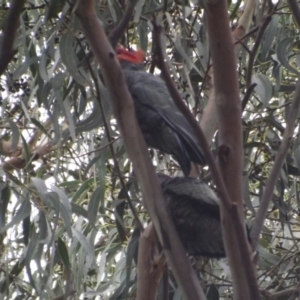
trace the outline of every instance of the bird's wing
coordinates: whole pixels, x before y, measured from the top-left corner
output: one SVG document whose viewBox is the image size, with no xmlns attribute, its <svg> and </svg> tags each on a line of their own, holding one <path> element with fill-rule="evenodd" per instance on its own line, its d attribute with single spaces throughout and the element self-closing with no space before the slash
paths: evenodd
<svg viewBox="0 0 300 300">
<path fill-rule="evenodd" d="M 151 76 L 151 80 L 143 75 L 142 72 L 136 72 L 136 75 L 141 74 L 140 82 L 135 84 L 130 87 L 130 91 L 135 98 L 139 101 L 139 104 L 143 105 L 157 112 L 175 132 L 179 135 L 187 150 L 190 156 L 191 160 L 200 164 L 205 164 L 205 159 L 199 144 L 193 133 L 193 130 L 185 118 L 180 112 L 169 95 L 167 88 L 161 80 L 155 76 Z"/>
</svg>

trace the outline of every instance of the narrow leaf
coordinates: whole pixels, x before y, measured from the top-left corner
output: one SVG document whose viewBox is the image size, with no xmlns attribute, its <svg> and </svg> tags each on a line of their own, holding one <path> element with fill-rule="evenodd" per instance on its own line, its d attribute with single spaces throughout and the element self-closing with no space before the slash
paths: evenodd
<svg viewBox="0 0 300 300">
<path fill-rule="evenodd" d="M 88 205 L 88 216 L 89 222 L 93 225 L 95 225 L 95 223 L 99 209 L 99 206 L 101 202 L 104 197 L 105 193 L 105 186 L 100 186 L 95 190 L 90 199 Z"/>
<path fill-rule="evenodd" d="M 18 127 L 17 126 L 13 121 L 8 118 L 7 120 L 11 128 L 12 132 L 12 137 L 11 150 L 14 151 L 15 151 L 18 145 L 20 136 Z"/>
<path fill-rule="evenodd" d="M 252 78 L 252 82 L 257 84 L 255 88 L 255 90 L 259 97 L 262 103 L 264 108 L 268 106 L 269 102 L 272 97 L 273 90 L 272 89 L 272 85 L 268 77 L 262 74 L 254 74 Z"/>
<path fill-rule="evenodd" d="M 4 233 L 7 229 L 12 227 L 13 226 L 18 224 L 23 220 L 30 215 L 31 210 L 31 206 L 30 201 L 26 198 L 22 203 L 16 214 L 10 222 L 5 226 L 0 228 L 0 233 Z"/>
<path fill-rule="evenodd" d="M 291 72 L 297 75 L 299 75 L 299 71 L 290 65 L 290 64 L 287 57 L 288 48 L 290 48 L 293 40 L 292 38 L 285 38 L 279 42 L 277 49 L 277 55 L 278 59 L 282 65 L 286 68 Z"/>
</svg>

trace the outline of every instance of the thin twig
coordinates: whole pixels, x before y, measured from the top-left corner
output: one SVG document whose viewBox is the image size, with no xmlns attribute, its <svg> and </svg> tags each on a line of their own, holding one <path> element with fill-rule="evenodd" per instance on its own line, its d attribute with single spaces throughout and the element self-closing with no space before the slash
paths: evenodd
<svg viewBox="0 0 300 300">
<path fill-rule="evenodd" d="M 89 155 L 100 151 L 106 148 L 107 146 L 108 148 L 110 144 L 112 144 L 120 139 L 120 137 L 118 137 L 114 139 L 109 142 L 105 145 L 96 149 L 97 150 L 90 151 L 77 156 L 78 157 L 88 156 Z"/>
<path fill-rule="evenodd" d="M 242 42 L 242 40 L 248 37 L 259 30 L 259 26 L 256 26 L 256 27 L 252 29 L 252 30 L 248 32 L 243 36 L 240 38 L 236 39 L 236 42 L 235 40 L 234 45 L 238 45 L 237 44 Z"/>
<path fill-rule="evenodd" d="M 270 296 L 270 299 L 276 299 L 281 298 L 285 296 L 290 296 L 295 293 L 299 293 L 300 291 L 300 289 L 299 284 L 298 286 L 292 287 L 287 289 L 272 293 Z"/>
<path fill-rule="evenodd" d="M 127 1 L 128 4 L 122 17 L 122 18 L 114 29 L 109 33 L 108 37 L 111 44 L 113 48 L 117 48 L 116 47 L 120 39 L 127 28 L 128 24 L 129 23 L 134 11 L 135 6 L 137 2 L 137 0 L 133 0 L 131 1 Z M 90 61 L 93 56 L 93 52 L 89 52 L 86 56 L 87 56 L 87 59 L 82 60 L 84 61 L 79 62 L 78 67 L 85 66 L 86 66 L 86 61 Z"/>
<path fill-rule="evenodd" d="M 283 138 L 276 156 L 274 164 L 266 183 L 265 188 L 256 217 L 254 221 L 250 236 L 251 236 L 251 239 L 252 248 L 254 251 L 257 247 L 258 242 L 260 233 L 262 229 L 264 222 L 273 193 L 275 185 L 285 158 L 292 139 L 296 120 L 300 104 L 300 83 L 299 78 L 296 85 L 296 89 L 292 105 L 291 104 L 290 115 L 287 121 L 286 127 Z"/>
<path fill-rule="evenodd" d="M 200 9 L 201 11 L 202 7 L 201 5 L 198 5 L 197 12 L 196 10 L 195 16 L 191 25 L 189 35 L 188 33 L 188 37 L 191 37 L 192 33 L 193 33 L 195 24 L 197 19 L 200 14 Z"/>
<path fill-rule="evenodd" d="M 199 101 L 201 94 L 204 90 L 204 88 L 207 83 L 210 84 L 210 80 L 211 82 L 212 78 L 210 78 L 209 74 L 211 70 L 210 57 L 210 53 L 208 59 L 206 68 L 201 85 L 199 90 L 196 96 L 195 95 L 196 99 L 195 102 L 194 111 L 195 117 L 197 114 L 198 106 L 200 106 L 200 101 Z"/>
<path fill-rule="evenodd" d="M 244 96 L 242 100 L 242 112 L 243 112 L 248 102 L 253 91 L 257 84 L 255 83 L 252 84 L 248 87 Z"/>
</svg>

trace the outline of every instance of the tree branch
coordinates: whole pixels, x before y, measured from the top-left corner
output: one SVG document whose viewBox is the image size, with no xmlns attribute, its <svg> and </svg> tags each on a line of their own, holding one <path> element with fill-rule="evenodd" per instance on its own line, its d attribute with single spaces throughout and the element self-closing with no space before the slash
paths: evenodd
<svg viewBox="0 0 300 300">
<path fill-rule="evenodd" d="M 127 5 L 124 13 L 122 18 L 115 28 L 110 32 L 109 37 L 110 42 L 113 48 L 115 48 L 116 47 L 119 40 L 126 29 L 129 22 L 131 18 L 134 11 L 135 6 L 137 2 L 137 0 L 129 0 L 128 2 L 127 0 Z"/>
<path fill-rule="evenodd" d="M 258 291 L 254 269 L 250 259 L 244 226 L 242 204 L 243 206 L 242 197 L 230 199 L 219 169 L 214 160 L 204 135 L 193 116 L 182 100 L 179 93 L 170 77 L 169 71 L 165 63 L 160 40 L 162 28 L 153 23 L 155 33 L 154 35 L 157 54 L 158 65 L 161 70 L 164 79 L 171 95 L 176 105 L 187 119 L 192 127 L 201 145 L 203 151 L 208 163 L 218 190 L 218 193 L 222 201 L 223 207 L 226 211 L 224 219 L 230 220 L 227 229 L 230 233 L 227 233 L 228 238 L 226 252 L 231 248 L 231 256 L 235 270 L 235 287 L 239 286 L 240 282 L 241 264 L 248 265 L 242 270 L 244 273 L 244 281 L 240 288 L 236 288 L 238 295 L 245 294 L 245 286 L 248 291 L 248 299 L 258 299 L 253 296 L 258 296 Z M 235 120 L 234 129 L 239 128 L 241 133 L 241 120 L 240 103 L 238 95 L 237 82 L 237 76 L 235 85 L 237 95 L 234 97 L 239 101 L 232 104 L 227 102 L 226 103 L 229 107 L 230 111 L 234 108 L 238 113 Z M 235 156 L 242 157 L 241 149 L 242 142 L 240 137 L 239 145 L 240 149 L 238 154 L 234 153 L 230 160 L 237 159 Z M 240 170 L 237 174 L 234 183 L 241 182 L 241 161 L 239 165 Z M 239 249 L 239 264 L 235 263 L 236 255 Z M 228 99 L 234 99 L 230 89 L 225 91 L 231 95 Z M 218 86 L 216 91 L 223 93 L 225 92 Z M 230 165 L 223 166 L 231 172 Z M 233 193 L 236 185 L 231 186 Z M 232 147 L 239 147 L 233 143 Z M 239 205 L 240 209 L 238 212 L 237 205 Z M 220 113 L 224 113 L 223 108 Z M 233 199 L 235 203 L 231 203 Z M 239 191 L 241 192 L 241 186 Z"/>
<path fill-rule="evenodd" d="M 292 296 L 292 294 L 299 293 L 300 291 L 300 289 L 299 284 L 293 287 L 287 288 L 287 289 L 272 293 L 269 294 L 269 300 L 274 300 L 280 298 L 287 296 Z"/>
<path fill-rule="evenodd" d="M 206 18 L 214 73 L 215 99 L 218 122 L 219 134 L 219 151 L 218 155 L 220 164 L 220 168 L 229 195 L 233 205 L 228 210 L 224 205 L 224 201 L 221 202 L 221 209 L 222 229 L 225 247 L 231 271 L 233 281 L 234 299 L 252 300 L 256 299 L 260 299 L 254 266 L 251 261 L 250 254 L 251 250 L 247 241 L 244 223 L 243 204 L 242 177 L 242 134 L 241 111 L 241 104 L 239 96 L 238 79 L 236 69 L 236 61 L 233 43 L 233 39 L 229 24 L 227 1 L 221 0 L 207 1 Z"/>
<path fill-rule="evenodd" d="M 203 133 L 197 122 L 191 112 L 188 108 L 184 103 L 181 97 L 170 76 L 169 70 L 164 60 L 164 56 L 161 43 L 161 33 L 163 29 L 162 27 L 153 22 L 154 34 L 153 34 L 156 51 L 157 64 L 160 70 L 161 70 L 162 76 L 166 84 L 174 102 L 178 108 L 185 117 L 190 124 L 193 129 L 196 136 L 200 144 L 213 176 L 216 185 L 218 189 L 218 192 L 227 207 L 231 206 L 231 202 L 226 189 L 219 169 L 215 162 L 211 152 L 209 146 Z"/>
<path fill-rule="evenodd" d="M 213 82 L 210 86 L 208 103 L 204 110 L 202 117 L 200 121 L 200 125 L 206 137 L 207 143 L 211 144 L 212 139 L 218 127 L 215 99 L 214 86 Z M 235 55 L 238 56 L 240 48 L 240 45 L 243 45 L 241 41 L 243 39 L 253 32 L 253 30 L 249 32 L 248 33 L 252 19 L 253 13 L 255 9 L 256 1 L 254 0 L 245 0 L 244 10 L 242 15 L 239 19 L 238 23 L 235 29 L 232 33 L 232 35 L 235 41 L 234 45 L 235 47 Z M 213 70 L 210 71 L 212 79 L 213 77 Z M 254 30 L 255 31 L 258 29 L 256 28 Z"/>
<path fill-rule="evenodd" d="M 163 257 L 160 256 L 157 248 L 158 242 L 155 232 L 154 228 L 151 222 L 141 235 L 139 240 L 138 261 L 137 293 L 136 300 L 153 300 L 157 299 L 157 292 L 160 281 L 164 271 L 164 264 Z"/>
<path fill-rule="evenodd" d="M 3 31 L 1 44 L 0 55 L 0 75 L 2 75 L 9 63 L 12 59 L 14 54 L 13 46 L 15 38 L 16 32 L 19 26 L 19 18 L 23 8 L 25 0 L 12 0 L 11 3 L 8 15 L 5 22 L 5 26 Z"/>
<path fill-rule="evenodd" d="M 290 110 L 290 114 L 287 120 L 286 128 L 284 134 L 281 144 L 277 153 L 273 167 L 269 176 L 266 183 L 264 192 L 262 196 L 259 208 L 250 234 L 251 238 L 252 249 L 255 250 L 257 247 L 258 242 L 260 233 L 265 219 L 270 202 L 272 198 L 275 185 L 285 158 L 292 139 L 296 120 L 300 104 L 300 83 L 299 78 L 296 85 L 296 89 L 293 101 Z"/>
<path fill-rule="evenodd" d="M 142 191 L 144 205 L 149 213 L 164 251 L 165 255 L 177 281 L 184 295 L 188 299 L 205 299 L 205 296 L 194 273 L 179 239 L 173 223 L 165 207 L 162 194 L 155 171 L 149 156 L 145 142 L 142 136 L 135 117 L 133 102 L 127 88 L 125 80 L 118 61 L 114 52 L 102 28 L 94 10 L 94 0 L 81 0 L 78 5 L 77 14 L 81 22 L 84 33 L 91 46 L 93 52 L 100 64 L 105 83 L 109 93 L 114 113 L 120 129 L 128 155 L 132 162 Z"/>
</svg>

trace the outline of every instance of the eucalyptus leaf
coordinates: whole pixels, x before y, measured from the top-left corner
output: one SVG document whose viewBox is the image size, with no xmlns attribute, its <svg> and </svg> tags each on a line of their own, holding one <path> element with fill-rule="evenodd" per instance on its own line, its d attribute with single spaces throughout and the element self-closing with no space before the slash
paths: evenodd
<svg viewBox="0 0 300 300">
<path fill-rule="evenodd" d="M 89 201 L 88 208 L 88 216 L 89 222 L 93 225 L 95 224 L 99 208 L 100 204 L 104 197 L 105 193 L 105 186 L 100 186 L 94 191 Z"/>
<path fill-rule="evenodd" d="M 297 75 L 299 75 L 299 71 L 290 65 L 288 57 L 289 55 L 288 50 L 292 45 L 293 39 L 291 38 L 283 38 L 278 44 L 276 53 L 277 53 L 278 60 L 279 60 L 281 64 L 291 72 Z"/>
<path fill-rule="evenodd" d="M 0 233 L 4 233 L 8 229 L 18 224 L 19 224 L 19 222 L 23 220 L 30 215 L 31 211 L 31 206 L 30 202 L 27 198 L 24 198 L 18 210 L 17 210 L 15 215 L 10 222 L 3 227 L 0 228 Z"/>
<path fill-rule="evenodd" d="M 262 61 L 265 61 L 269 52 L 272 48 L 272 44 L 273 42 L 278 29 L 279 20 L 279 16 L 277 15 L 273 15 L 271 20 L 265 32 L 263 40 L 261 47 L 261 54 L 260 56 Z"/>
<path fill-rule="evenodd" d="M 252 83 L 256 83 L 255 90 L 258 95 L 260 99 L 263 104 L 263 108 L 267 107 L 272 97 L 273 91 L 272 84 L 268 78 L 268 77 L 262 74 L 254 74 L 252 78 Z"/>
<path fill-rule="evenodd" d="M 60 45 L 60 52 L 61 58 L 66 67 L 72 76 L 79 84 L 84 86 L 87 82 L 85 78 L 82 76 L 77 67 L 77 66 L 79 62 L 77 57 L 73 50 L 73 46 L 74 38 L 69 34 L 65 34 L 61 37 L 59 47 Z"/>
<path fill-rule="evenodd" d="M 86 259 L 89 261 L 88 263 L 90 267 L 93 262 L 94 262 L 94 250 L 87 239 L 86 238 L 82 233 L 74 228 L 72 228 L 72 232 L 73 234 L 79 242 L 84 250 L 85 250 L 86 255 Z"/>
</svg>

